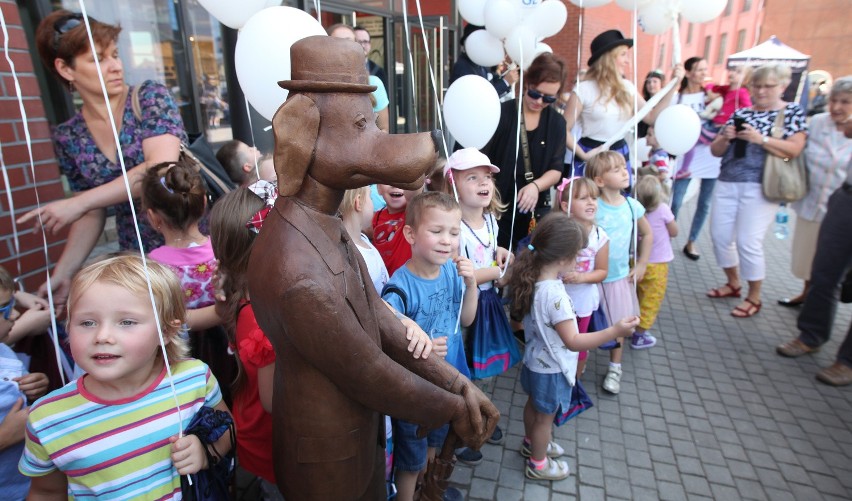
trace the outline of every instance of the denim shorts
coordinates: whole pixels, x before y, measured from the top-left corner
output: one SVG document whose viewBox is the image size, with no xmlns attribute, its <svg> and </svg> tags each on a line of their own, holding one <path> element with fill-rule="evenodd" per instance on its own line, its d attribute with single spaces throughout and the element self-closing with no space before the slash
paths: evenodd
<svg viewBox="0 0 852 501">
<path fill-rule="evenodd" d="M 546 374 L 534 372 L 523 366 L 521 374 L 521 382 L 523 389 L 529 396 L 535 410 L 544 414 L 555 414 L 561 404 L 564 410 L 570 408 L 570 403 L 572 388 L 563 374 L 559 373 Z"/>
<path fill-rule="evenodd" d="M 406 421 L 393 419 L 394 465 L 398 470 L 412 472 L 420 471 L 427 466 L 427 448 L 431 447 L 441 449 L 449 431 L 449 423 L 429 432 L 425 438 L 418 438 L 416 433 L 419 426 Z"/>
</svg>

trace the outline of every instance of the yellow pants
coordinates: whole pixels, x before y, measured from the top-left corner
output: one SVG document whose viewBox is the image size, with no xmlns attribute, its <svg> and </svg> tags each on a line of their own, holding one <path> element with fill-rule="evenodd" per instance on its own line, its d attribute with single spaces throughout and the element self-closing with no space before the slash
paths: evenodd
<svg viewBox="0 0 852 501">
<path fill-rule="evenodd" d="M 639 328 L 647 331 L 653 326 L 664 299 L 667 287 L 668 275 L 668 263 L 649 263 L 642 281 L 638 284 L 637 291 L 640 309 L 640 319 Z"/>
</svg>

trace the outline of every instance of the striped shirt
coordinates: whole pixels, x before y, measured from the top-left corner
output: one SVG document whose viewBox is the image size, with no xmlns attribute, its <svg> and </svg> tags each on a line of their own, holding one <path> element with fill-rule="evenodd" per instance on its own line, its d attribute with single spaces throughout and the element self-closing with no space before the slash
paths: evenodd
<svg viewBox="0 0 852 501">
<path fill-rule="evenodd" d="M 116 401 L 105 401 L 89 393 L 77 380 L 41 398 L 33 405 L 27 422 L 25 450 L 19 464 L 20 471 L 27 476 L 43 476 L 58 470 L 68 477 L 68 496 L 79 499 L 124 499 L 181 500 L 180 478 L 171 461 L 169 437 L 178 434 L 178 418 L 172 391 L 164 368 L 160 376 L 144 391 L 137 396 Z M 181 409 L 182 427 L 186 426 L 200 407 L 216 405 L 223 399 L 217 381 L 203 362 L 191 359 L 172 364 L 173 379 Z"/>
</svg>

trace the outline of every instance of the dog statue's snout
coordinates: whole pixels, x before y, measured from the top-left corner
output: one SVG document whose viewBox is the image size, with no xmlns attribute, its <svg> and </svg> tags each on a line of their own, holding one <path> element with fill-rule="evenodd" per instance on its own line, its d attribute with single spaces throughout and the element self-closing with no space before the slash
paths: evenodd
<svg viewBox="0 0 852 501">
<path fill-rule="evenodd" d="M 431 132 L 431 137 L 434 145 L 435 151 L 441 153 L 446 158 L 449 154 L 445 151 L 441 151 L 443 150 L 444 140 L 442 132 L 440 129 L 433 129 Z"/>
</svg>

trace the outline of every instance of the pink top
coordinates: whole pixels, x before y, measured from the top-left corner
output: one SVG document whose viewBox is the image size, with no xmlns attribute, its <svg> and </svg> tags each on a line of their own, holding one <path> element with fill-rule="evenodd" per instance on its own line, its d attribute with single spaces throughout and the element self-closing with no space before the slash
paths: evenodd
<svg viewBox="0 0 852 501">
<path fill-rule="evenodd" d="M 179 248 L 164 246 L 158 248 L 150 252 L 150 258 L 171 268 L 177 275 L 180 280 L 185 302 L 187 308 L 194 309 L 209 306 L 215 304 L 215 285 L 213 281 L 213 276 L 216 270 L 216 262 L 209 237 L 204 244 L 186 248 Z"/>
<path fill-rule="evenodd" d="M 723 126 L 731 116 L 737 109 L 751 106 L 752 104 L 748 90 L 744 87 L 735 90 L 731 90 L 729 85 L 712 85 L 709 89 L 713 92 L 722 95 L 723 99 L 723 105 L 719 112 L 713 119 L 713 123 L 718 125 Z"/>
<path fill-rule="evenodd" d="M 654 264 L 671 262 L 674 256 L 671 244 L 671 238 L 665 224 L 674 220 L 674 216 L 669 206 L 665 203 L 661 203 L 652 211 L 646 212 L 645 216 L 651 228 L 651 232 L 653 236 L 653 242 L 648 262 Z"/>
</svg>

